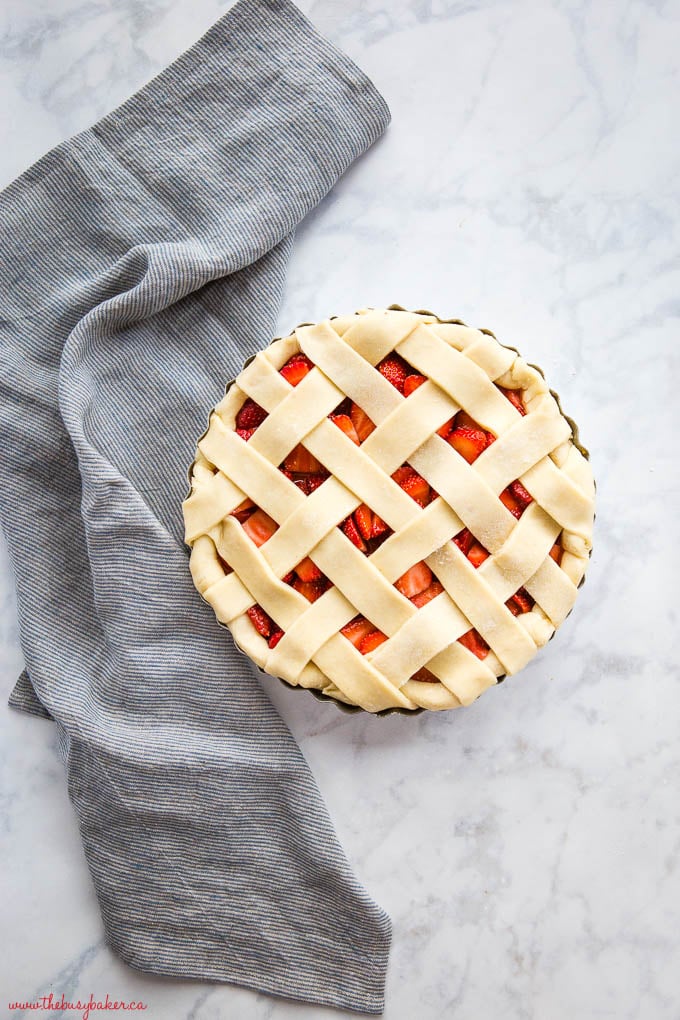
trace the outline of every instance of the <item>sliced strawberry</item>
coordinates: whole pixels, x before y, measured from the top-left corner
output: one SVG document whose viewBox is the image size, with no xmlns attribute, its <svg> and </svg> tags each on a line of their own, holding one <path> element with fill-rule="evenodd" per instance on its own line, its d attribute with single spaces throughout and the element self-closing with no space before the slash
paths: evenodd
<svg viewBox="0 0 680 1020">
<path fill-rule="evenodd" d="M 563 550 L 560 543 L 556 542 L 552 547 L 549 554 L 552 559 L 560 566 L 562 555 Z"/>
<path fill-rule="evenodd" d="M 258 547 L 264 544 L 275 532 L 278 528 L 278 524 L 261 509 L 258 509 L 243 522 L 242 526 L 245 532 Z"/>
<path fill-rule="evenodd" d="M 456 414 L 454 421 L 456 427 L 460 427 L 483 431 L 479 423 L 475 420 L 465 411 L 461 410 Z"/>
<path fill-rule="evenodd" d="M 349 416 L 341 414 L 336 415 L 330 415 L 330 420 L 343 431 L 353 443 L 360 446 L 360 440 L 354 425 Z"/>
<path fill-rule="evenodd" d="M 369 507 L 365 504 L 361 504 L 354 512 L 354 519 L 357 527 L 362 538 L 367 540 L 372 537 L 373 515 Z"/>
<path fill-rule="evenodd" d="M 236 429 L 236 434 L 246 442 L 248 442 L 256 430 L 254 427 L 250 429 Z"/>
<path fill-rule="evenodd" d="M 272 620 L 260 605 L 257 604 L 248 608 L 247 613 L 256 631 L 264 638 L 269 638 L 273 628 Z"/>
<path fill-rule="evenodd" d="M 357 434 L 360 444 L 375 430 L 376 426 L 364 411 L 356 404 L 352 402 L 350 412 L 350 418 Z"/>
<path fill-rule="evenodd" d="M 372 517 L 371 538 L 374 539 L 380 537 L 390 530 L 385 522 L 377 514 L 373 513 Z"/>
<path fill-rule="evenodd" d="M 359 550 L 365 553 L 367 548 L 358 529 L 352 516 L 349 516 L 342 524 L 342 531 Z"/>
<path fill-rule="evenodd" d="M 489 651 L 489 646 L 483 639 L 475 629 L 471 629 L 460 637 L 458 641 L 465 647 L 480 659 L 484 659 Z"/>
<path fill-rule="evenodd" d="M 314 366 L 312 362 L 302 353 L 298 353 L 289 359 L 280 370 L 280 374 L 293 386 L 297 386 L 301 380 L 305 377 Z"/>
<path fill-rule="evenodd" d="M 446 422 L 439 428 L 437 430 L 437 434 L 443 438 L 447 440 L 453 429 L 454 425 L 455 418 L 451 418 Z"/>
<path fill-rule="evenodd" d="M 519 390 L 508 389 L 504 387 L 498 386 L 498 388 L 505 397 L 509 400 L 522 416 L 526 415 L 526 410 L 523 403 L 522 396 L 523 391 Z"/>
<path fill-rule="evenodd" d="M 408 464 L 404 464 L 395 471 L 391 476 L 394 481 L 401 487 L 403 482 L 415 471 Z"/>
<path fill-rule="evenodd" d="M 466 528 L 456 535 L 453 540 L 458 547 L 467 556 L 474 541 L 474 538 L 471 532 Z"/>
<path fill-rule="evenodd" d="M 247 519 L 255 508 L 253 501 L 247 498 L 239 504 L 234 510 L 232 510 L 230 515 L 233 516 L 241 523 Z"/>
<path fill-rule="evenodd" d="M 432 574 L 430 569 L 424 561 L 420 561 L 404 573 L 395 583 L 395 587 L 405 596 L 410 599 L 425 591 L 429 587 L 432 582 Z"/>
<path fill-rule="evenodd" d="M 428 380 L 426 377 L 418 374 L 407 375 L 404 381 L 403 388 L 404 396 L 408 396 Z"/>
<path fill-rule="evenodd" d="M 519 481 L 515 480 L 501 493 L 499 497 L 501 501 L 514 516 L 519 519 L 526 508 L 533 500 L 533 498 Z"/>
<path fill-rule="evenodd" d="M 377 365 L 378 370 L 399 392 L 403 393 L 405 380 L 410 373 L 410 369 L 398 355 L 390 354 Z"/>
<path fill-rule="evenodd" d="M 426 506 L 430 498 L 430 487 L 426 480 L 421 477 L 415 470 L 408 465 L 403 465 L 394 472 L 391 477 L 397 484 L 421 506 Z"/>
<path fill-rule="evenodd" d="M 430 488 L 428 483 L 418 472 L 412 470 L 408 477 L 399 483 L 405 493 L 421 507 L 426 507 L 430 500 Z"/>
<path fill-rule="evenodd" d="M 354 512 L 354 522 L 361 538 L 367 541 L 378 538 L 387 534 L 390 530 L 387 524 L 365 504 L 361 504 Z M 360 548 L 357 544 L 355 537 L 348 534 L 348 535 L 357 547 Z M 365 548 L 361 551 L 366 551 Z"/>
<path fill-rule="evenodd" d="M 298 473 L 316 473 L 323 470 L 323 467 L 315 457 L 299 443 L 288 455 L 283 463 L 287 471 Z"/>
<path fill-rule="evenodd" d="M 351 409 L 353 405 L 351 400 L 349 397 L 345 397 L 341 402 L 333 411 L 332 414 L 337 415 L 343 414 L 346 415 L 351 416 Z"/>
<path fill-rule="evenodd" d="M 322 572 L 316 564 L 312 561 L 310 557 L 305 557 L 295 568 L 295 572 L 303 582 L 315 581 L 322 577 Z"/>
<path fill-rule="evenodd" d="M 439 582 L 435 580 L 423 591 L 417 595 L 411 598 L 411 600 L 416 607 L 420 608 L 439 595 L 445 590 Z"/>
<path fill-rule="evenodd" d="M 527 506 L 533 501 L 533 498 L 526 488 L 521 483 L 518 479 L 511 483 L 509 487 L 515 497 Z"/>
<path fill-rule="evenodd" d="M 270 649 L 274 649 L 284 635 L 284 631 L 279 629 L 273 632 L 270 637 L 268 643 Z"/>
<path fill-rule="evenodd" d="M 329 477 L 329 473 L 325 469 L 322 473 L 311 475 L 307 475 L 303 480 L 303 490 L 308 496 L 319 487 Z"/>
<path fill-rule="evenodd" d="M 469 463 L 473 463 L 487 446 L 487 437 L 485 431 L 478 429 L 472 429 L 465 427 L 456 427 L 448 438 L 449 444 Z"/>
<path fill-rule="evenodd" d="M 375 630 L 374 625 L 362 616 L 358 616 L 351 621 L 339 631 L 358 649 L 363 640 L 367 635 Z"/>
<path fill-rule="evenodd" d="M 300 593 L 310 602 L 315 602 L 328 588 L 323 579 L 315 581 L 305 582 L 298 579 L 293 582 L 293 587 Z"/>
<path fill-rule="evenodd" d="M 499 494 L 499 498 L 503 504 L 518 520 L 524 511 L 525 507 L 513 494 L 509 487 Z"/>
<path fill-rule="evenodd" d="M 378 630 L 373 630 L 365 637 L 364 637 L 359 646 L 359 651 L 365 655 L 369 653 L 386 641 L 389 640 L 386 635 Z"/>
<path fill-rule="evenodd" d="M 267 411 L 249 397 L 243 404 L 236 417 L 236 428 L 245 430 L 257 428 L 267 417 Z"/>
<path fill-rule="evenodd" d="M 491 555 L 488 552 L 480 543 L 474 541 L 467 554 L 467 557 L 476 569 Z"/>
<path fill-rule="evenodd" d="M 518 616 L 530 611 L 534 605 L 534 601 L 524 588 L 520 588 L 505 604 L 510 611 L 514 616 Z"/>
<path fill-rule="evenodd" d="M 422 682 L 426 682 L 430 683 L 434 682 L 438 682 L 438 678 L 429 670 L 425 667 L 421 667 L 417 672 L 412 675 L 410 679 Z"/>
</svg>

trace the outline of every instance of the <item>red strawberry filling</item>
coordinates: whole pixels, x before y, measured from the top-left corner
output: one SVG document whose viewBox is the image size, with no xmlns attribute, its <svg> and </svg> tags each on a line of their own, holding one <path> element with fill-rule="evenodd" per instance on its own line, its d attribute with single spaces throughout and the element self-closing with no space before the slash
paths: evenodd
<svg viewBox="0 0 680 1020">
<path fill-rule="evenodd" d="M 479 543 L 475 541 L 472 544 L 467 554 L 468 558 L 475 568 L 478 568 L 489 556 L 488 551 Z"/>
<path fill-rule="evenodd" d="M 243 521 L 242 525 L 246 533 L 258 547 L 264 544 L 274 533 L 278 528 L 277 523 L 261 509 L 258 508 Z"/>
<path fill-rule="evenodd" d="M 420 608 L 429 602 L 444 591 L 443 586 L 437 581 L 433 581 L 425 589 L 411 598 L 411 600 L 416 607 Z"/>
<path fill-rule="evenodd" d="M 347 415 L 343 414 L 332 414 L 329 419 L 354 443 L 359 446 L 361 441 L 351 418 Z"/>
<path fill-rule="evenodd" d="M 458 547 L 477 569 L 489 556 L 489 552 L 478 542 L 475 539 L 471 532 L 466 528 L 455 536 L 453 540 Z"/>
<path fill-rule="evenodd" d="M 433 578 L 430 568 L 422 560 L 404 573 L 395 583 L 395 587 L 408 599 L 413 599 L 426 590 L 432 582 Z"/>
<path fill-rule="evenodd" d="M 461 410 L 439 428 L 437 433 L 471 465 L 495 439 L 494 434 L 483 428 L 465 411 Z M 393 533 L 387 524 L 365 503 L 338 525 L 348 540 L 365 555 L 369 555 Z M 297 444 L 286 457 L 279 469 L 308 496 L 330 476 L 328 470 L 301 444 Z M 444 588 L 423 560 L 408 569 L 395 583 L 396 589 L 419 609 L 444 592 Z M 353 444 L 361 445 L 377 427 L 362 408 L 346 397 L 328 417 Z M 282 580 L 313 603 L 333 586 L 311 557 L 307 556 Z M 279 525 L 248 498 L 231 512 L 257 547 L 268 541 Z M 428 380 L 417 373 L 398 355 L 393 353 L 379 363 L 376 368 L 406 399 Z M 365 656 L 389 639 L 369 620 L 358 615 L 340 631 Z M 407 463 L 393 473 L 392 480 L 423 509 L 438 497 L 428 482 Z M 236 416 L 235 430 L 247 442 L 267 416 L 267 412 L 251 398 L 247 398 Z M 254 629 L 274 648 L 285 634 L 259 604 L 247 610 Z M 453 537 L 453 541 L 476 569 L 491 555 L 468 529 L 464 529 Z M 515 517 L 519 518 L 534 498 L 518 480 L 514 480 L 498 497 Z M 304 354 L 298 353 L 289 359 L 279 372 L 291 386 L 297 386 L 315 366 Z M 475 629 L 470 629 L 457 640 L 481 660 L 489 653 L 489 646 Z M 523 587 L 505 603 L 514 617 L 530 611 L 535 602 Z M 521 391 L 497 387 L 522 416 L 526 414 Z M 421 682 L 437 682 L 437 677 L 423 666 L 411 678 Z M 562 548 L 558 538 L 549 554 L 559 566 L 562 556 Z M 226 571 L 231 568 L 222 560 Z"/>
<path fill-rule="evenodd" d="M 521 391 L 517 390 L 513 390 L 498 386 L 498 388 L 505 397 L 509 400 L 522 416 L 526 416 L 526 411 L 522 399 Z"/>
<path fill-rule="evenodd" d="M 302 353 L 298 353 L 289 359 L 279 372 L 292 386 L 297 386 L 315 365 Z"/>
<path fill-rule="evenodd" d="M 349 516 L 342 524 L 342 531 L 361 552 L 367 552 L 367 547 L 358 528 L 353 516 Z"/>
<path fill-rule="evenodd" d="M 271 619 L 265 611 L 258 605 L 254 605 L 246 611 L 256 631 L 262 636 L 266 638 L 270 637 L 274 625 Z"/>
<path fill-rule="evenodd" d="M 427 381 L 426 377 L 418 374 L 412 374 L 405 378 L 402 391 L 404 396 L 408 396 Z"/>
<path fill-rule="evenodd" d="M 267 412 L 259 405 L 251 399 L 247 398 L 236 416 L 236 430 L 254 430 L 264 421 L 267 416 Z"/>
<path fill-rule="evenodd" d="M 310 602 L 314 602 L 331 587 L 330 582 L 323 576 L 318 579 L 311 581 L 302 581 L 299 577 L 294 580 L 292 586 Z"/>
<path fill-rule="evenodd" d="M 448 436 L 447 442 L 469 463 L 473 463 L 489 444 L 488 439 L 488 434 L 484 431 L 480 429 L 474 429 L 461 426 L 456 426 Z"/>
<path fill-rule="evenodd" d="M 529 504 L 534 500 L 530 494 L 518 480 L 514 480 L 499 496 L 501 501 L 518 520 L 522 515 Z"/>
<path fill-rule="evenodd" d="M 328 472 L 324 471 L 325 472 L 314 475 L 310 474 L 304 475 L 293 476 L 294 483 L 308 496 L 325 481 L 329 476 Z"/>
<path fill-rule="evenodd" d="M 350 418 L 360 443 L 362 443 L 374 431 L 376 426 L 364 411 L 355 403 L 351 402 L 349 413 Z"/>
<path fill-rule="evenodd" d="M 391 354 L 384 359 L 376 366 L 378 370 L 400 393 L 404 394 L 404 389 L 405 381 L 412 371 L 406 362 L 398 354 Z"/>
<path fill-rule="evenodd" d="M 559 566 L 561 563 L 563 550 L 561 544 L 557 540 L 550 551 L 550 556 Z"/>
<path fill-rule="evenodd" d="M 514 616 L 517 616 L 530 611 L 534 605 L 534 601 L 524 588 L 520 588 L 506 603 L 507 607 Z"/>
<path fill-rule="evenodd" d="M 386 635 L 378 630 L 372 630 L 367 636 L 363 638 L 359 646 L 359 651 L 364 655 L 373 651 L 388 639 Z"/>
<path fill-rule="evenodd" d="M 463 553 L 467 556 L 475 540 L 471 532 L 466 528 L 456 535 L 453 540 L 456 545 L 460 548 Z"/>
<path fill-rule="evenodd" d="M 307 557 L 296 566 L 295 572 L 300 580 L 304 582 L 310 582 L 319 580 L 322 576 L 322 572 L 309 556 Z"/>
<path fill-rule="evenodd" d="M 375 630 L 373 624 L 362 616 L 357 616 L 340 630 L 341 632 L 355 647 L 360 648 L 364 638 Z"/>
<path fill-rule="evenodd" d="M 475 629 L 471 629 L 461 636 L 458 640 L 461 644 L 474 654 L 478 659 L 484 659 L 489 651 L 489 646 L 483 639 Z"/>
<path fill-rule="evenodd" d="M 414 501 L 424 508 L 430 502 L 431 494 L 431 490 L 429 485 L 426 480 L 419 475 L 414 469 L 406 464 L 398 469 L 391 477 Z"/>
<path fill-rule="evenodd" d="M 250 515 L 255 508 L 255 505 L 251 499 L 247 498 L 230 513 L 242 524 Z"/>
<path fill-rule="evenodd" d="M 288 455 L 285 459 L 284 466 L 286 471 L 295 474 L 315 474 L 321 472 L 327 473 L 322 465 L 302 444 L 298 444 Z"/>
<path fill-rule="evenodd" d="M 425 667 L 421 667 L 410 679 L 422 682 L 438 682 L 438 678 L 429 670 Z"/>
</svg>

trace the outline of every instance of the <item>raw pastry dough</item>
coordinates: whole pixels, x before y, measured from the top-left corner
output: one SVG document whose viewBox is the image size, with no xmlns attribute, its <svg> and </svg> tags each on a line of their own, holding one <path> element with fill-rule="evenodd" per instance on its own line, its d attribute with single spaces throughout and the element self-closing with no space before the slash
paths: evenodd
<svg viewBox="0 0 680 1020">
<path fill-rule="evenodd" d="M 539 372 L 489 334 L 427 314 L 394 309 L 364 311 L 297 328 L 291 336 L 273 342 L 242 371 L 214 412 L 199 444 L 184 512 L 194 583 L 244 652 L 268 673 L 374 712 L 395 707 L 441 709 L 468 705 L 503 675 L 517 673 L 549 638 L 571 610 L 588 561 L 593 525 L 594 487 L 590 466 L 574 441 L 573 430 Z M 461 409 L 498 438 L 470 465 L 436 431 Z M 365 557 L 336 526 L 364 502 L 395 532 L 374 553 Z M 332 475 L 308 497 L 277 468 L 298 442 L 322 462 Z M 419 610 L 393 586 L 396 579 L 420 559 L 427 563 L 445 591 Z M 309 555 L 334 585 L 313 604 L 281 579 Z M 327 417 L 348 395 L 378 426 L 358 447 Z M 276 533 L 258 549 L 230 513 L 248 497 L 280 525 Z M 373 366 L 394 350 L 428 380 L 406 399 Z M 361 612 L 389 638 L 365 657 L 338 631 Z M 390 476 L 407 461 L 439 495 L 423 510 Z M 268 412 L 248 443 L 235 433 L 235 417 L 248 396 Z M 257 602 L 285 633 L 273 650 L 251 625 L 246 611 Z M 450 539 L 466 526 L 491 555 L 477 570 Z M 500 493 L 517 478 L 534 499 L 518 521 L 499 499 Z M 294 388 L 278 370 L 299 350 L 317 366 Z M 483 661 L 456 640 L 473 626 L 491 648 Z M 504 604 L 522 586 L 536 602 L 530 612 L 515 617 Z M 524 417 L 497 388 L 523 390 Z M 409 679 L 423 665 L 439 679 L 435 684 Z M 559 566 L 550 551 L 559 535 L 564 552 Z"/>
</svg>

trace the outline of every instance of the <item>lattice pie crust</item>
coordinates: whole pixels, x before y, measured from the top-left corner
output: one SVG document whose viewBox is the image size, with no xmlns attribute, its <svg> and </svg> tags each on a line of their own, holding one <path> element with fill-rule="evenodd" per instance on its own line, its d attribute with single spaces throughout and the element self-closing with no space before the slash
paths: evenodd
<svg viewBox="0 0 680 1020">
<path fill-rule="evenodd" d="M 523 668 L 570 612 L 590 554 L 595 490 L 589 463 L 574 443 L 573 431 L 539 372 L 489 334 L 429 314 L 392 310 L 368 310 L 297 328 L 292 335 L 275 341 L 248 364 L 211 415 L 208 431 L 200 440 L 184 511 L 194 584 L 241 649 L 265 672 L 372 712 L 393 708 L 447 709 L 469 704 L 502 676 Z M 461 409 L 497 438 L 470 464 L 436 431 Z M 361 503 L 372 509 L 393 532 L 374 552 L 365 556 L 338 527 Z M 332 473 L 308 496 L 278 468 L 299 442 Z M 419 609 L 393 585 L 416 562 L 424 560 L 444 590 Z M 359 447 L 327 417 L 348 396 L 378 426 Z M 313 603 L 281 579 L 308 555 L 333 585 Z M 280 526 L 259 549 L 232 513 L 248 497 Z M 406 398 L 374 367 L 394 351 L 427 380 Z M 360 613 L 388 638 L 365 656 L 339 631 Z M 423 509 L 390 476 L 406 462 L 439 494 Z M 236 415 L 249 397 L 268 413 L 247 443 L 235 431 Z M 284 633 L 273 649 L 253 626 L 247 611 L 257 603 Z M 452 539 L 465 527 L 490 554 L 477 570 Z M 533 499 L 518 519 L 498 497 L 517 478 Z M 294 388 L 278 371 L 299 350 L 316 365 Z M 457 640 L 473 627 L 491 649 L 483 660 Z M 531 610 L 515 616 L 505 604 L 521 588 L 534 600 Z M 526 413 L 522 415 L 498 387 L 521 391 Z M 437 682 L 410 679 L 424 666 Z M 561 547 L 559 563 L 550 555 L 558 539 Z"/>
</svg>

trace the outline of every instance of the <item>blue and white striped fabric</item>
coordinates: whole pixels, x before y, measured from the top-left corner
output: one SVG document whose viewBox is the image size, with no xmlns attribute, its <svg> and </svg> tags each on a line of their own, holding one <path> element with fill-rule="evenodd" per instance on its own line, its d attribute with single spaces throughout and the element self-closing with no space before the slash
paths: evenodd
<svg viewBox="0 0 680 1020">
<path fill-rule="evenodd" d="M 180 513 L 196 439 L 227 381 L 272 334 L 295 227 L 388 124 L 388 108 L 362 72 L 321 37 L 288 0 L 241 0 L 201 41 L 118 110 L 44 157 L 0 196 L 3 259 L 0 269 L 0 453 L 2 522 L 15 572 L 25 672 L 11 699 L 16 708 L 52 715 L 64 732 L 69 786 L 110 945 L 131 965 L 161 974 L 227 981 L 308 1001 L 381 1013 L 391 925 L 350 871 L 307 764 L 246 663 L 192 587 Z"/>
</svg>

